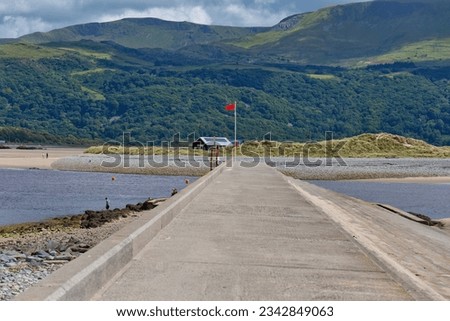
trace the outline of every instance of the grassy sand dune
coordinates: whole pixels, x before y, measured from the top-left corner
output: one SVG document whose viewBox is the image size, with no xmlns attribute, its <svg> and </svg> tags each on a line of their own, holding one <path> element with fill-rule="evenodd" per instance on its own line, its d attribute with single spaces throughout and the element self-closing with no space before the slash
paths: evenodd
<svg viewBox="0 0 450 321">
<path fill-rule="evenodd" d="M 450 147 L 437 147 L 420 140 L 390 134 L 382 133 L 380 134 L 365 134 L 358 136 L 341 140 L 335 142 L 335 144 L 343 144 L 342 149 L 338 151 L 341 157 L 363 157 L 367 158 L 378 157 L 426 157 L 445 158 L 450 157 Z"/>
<path fill-rule="evenodd" d="M 395 158 L 415 157 L 416 158 L 445 158 L 450 157 L 450 147 L 437 147 L 420 140 L 386 133 L 378 134 L 365 134 L 349 138 L 327 141 L 302 143 L 296 142 L 258 141 L 248 141 L 238 147 L 237 156 L 262 156 L 285 157 L 301 156 L 322 157 L 369 158 L 380 158 L 384 157 Z M 208 152 L 184 148 L 179 149 L 155 147 L 143 148 L 133 147 L 125 148 L 117 146 L 95 146 L 86 150 L 85 153 L 98 154 L 117 154 L 146 155 L 150 154 L 157 155 L 167 155 L 174 156 L 176 153 L 181 156 L 185 155 L 208 156 Z M 222 151 L 228 155 L 232 155 L 232 148 L 230 147 Z"/>
</svg>

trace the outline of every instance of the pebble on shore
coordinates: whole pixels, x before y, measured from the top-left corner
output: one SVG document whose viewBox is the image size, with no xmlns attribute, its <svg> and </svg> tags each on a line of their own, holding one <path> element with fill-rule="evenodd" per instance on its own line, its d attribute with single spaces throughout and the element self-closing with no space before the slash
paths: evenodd
<svg viewBox="0 0 450 321">
<path fill-rule="evenodd" d="M 138 217 L 142 211 L 154 208 L 165 199 L 156 199 L 137 204 L 129 204 L 125 209 L 104 211 L 85 211 L 88 212 L 79 216 L 79 226 L 60 228 L 54 230 L 40 227 L 36 229 L 34 225 L 40 225 L 30 223 L 30 230 L 16 233 L 11 236 L 0 238 L 0 301 L 7 301 L 47 276 L 65 264 L 76 258 Z"/>
</svg>

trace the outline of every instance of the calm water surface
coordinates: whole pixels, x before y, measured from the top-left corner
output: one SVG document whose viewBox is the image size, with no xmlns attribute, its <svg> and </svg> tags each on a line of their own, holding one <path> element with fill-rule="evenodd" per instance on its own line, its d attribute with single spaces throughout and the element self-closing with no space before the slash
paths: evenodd
<svg viewBox="0 0 450 321">
<path fill-rule="evenodd" d="M 435 219 L 442 218 L 450 218 L 450 184 L 429 184 L 397 183 L 366 182 L 350 181 L 309 181 L 312 183 L 321 187 L 328 189 L 370 202 L 388 204 L 408 212 L 423 214 Z"/>
<path fill-rule="evenodd" d="M 185 186 L 184 178 L 188 178 L 192 183 L 196 178 L 192 177 L 164 176 L 74 172 L 43 170 L 20 170 L 0 169 L 0 225 L 37 221 L 58 216 L 63 216 L 82 213 L 86 210 L 99 210 L 104 209 L 106 196 L 110 201 L 111 208 L 123 208 L 127 204 L 141 202 L 149 198 L 169 197 L 173 188 L 177 188 L 180 192 Z"/>
</svg>

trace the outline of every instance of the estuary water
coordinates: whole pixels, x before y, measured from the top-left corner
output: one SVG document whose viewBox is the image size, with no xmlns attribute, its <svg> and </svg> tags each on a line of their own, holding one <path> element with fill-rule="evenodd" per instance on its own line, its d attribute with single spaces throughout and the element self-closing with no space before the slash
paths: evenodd
<svg viewBox="0 0 450 321">
<path fill-rule="evenodd" d="M 170 197 L 173 187 L 179 191 L 185 187 L 185 177 L 192 183 L 196 177 L 142 175 L 56 171 L 52 170 L 22 170 L 0 169 L 0 225 L 40 221 L 48 218 L 78 214 L 84 213 L 85 210 L 100 210 L 105 208 L 105 197 L 108 197 L 111 208 L 122 208 L 129 204 L 135 204 L 150 198 Z"/>
<path fill-rule="evenodd" d="M 393 183 L 358 181 L 311 181 L 309 182 L 321 187 L 364 200 L 369 202 L 387 204 L 409 212 L 426 215 L 433 219 L 446 218 L 450 218 L 450 184 L 397 183 Z"/>
</svg>

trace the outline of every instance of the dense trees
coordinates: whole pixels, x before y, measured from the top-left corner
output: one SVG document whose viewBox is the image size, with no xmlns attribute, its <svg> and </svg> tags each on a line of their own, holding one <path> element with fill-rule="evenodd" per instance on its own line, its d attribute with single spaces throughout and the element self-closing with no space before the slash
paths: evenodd
<svg viewBox="0 0 450 321">
<path fill-rule="evenodd" d="M 184 137 L 193 132 L 197 135 L 223 135 L 231 137 L 233 132 L 233 115 L 222 107 L 234 100 L 238 101 L 239 137 L 246 139 L 262 138 L 269 131 L 276 140 L 296 140 L 323 139 L 325 131 L 333 131 L 336 137 L 352 136 L 366 132 L 386 132 L 419 138 L 438 145 L 450 145 L 450 87 L 448 79 L 440 69 L 418 69 L 410 64 L 396 64 L 357 70 L 311 66 L 294 69 L 258 66 L 208 67 L 165 69 L 161 67 L 131 68 L 120 68 L 110 61 L 97 61 L 70 54 L 61 57 L 41 59 L 0 59 L 0 126 L 13 126 L 65 137 L 108 140 L 119 139 L 124 131 L 131 132 L 134 138 L 143 142 L 169 139 L 178 132 Z"/>
</svg>

